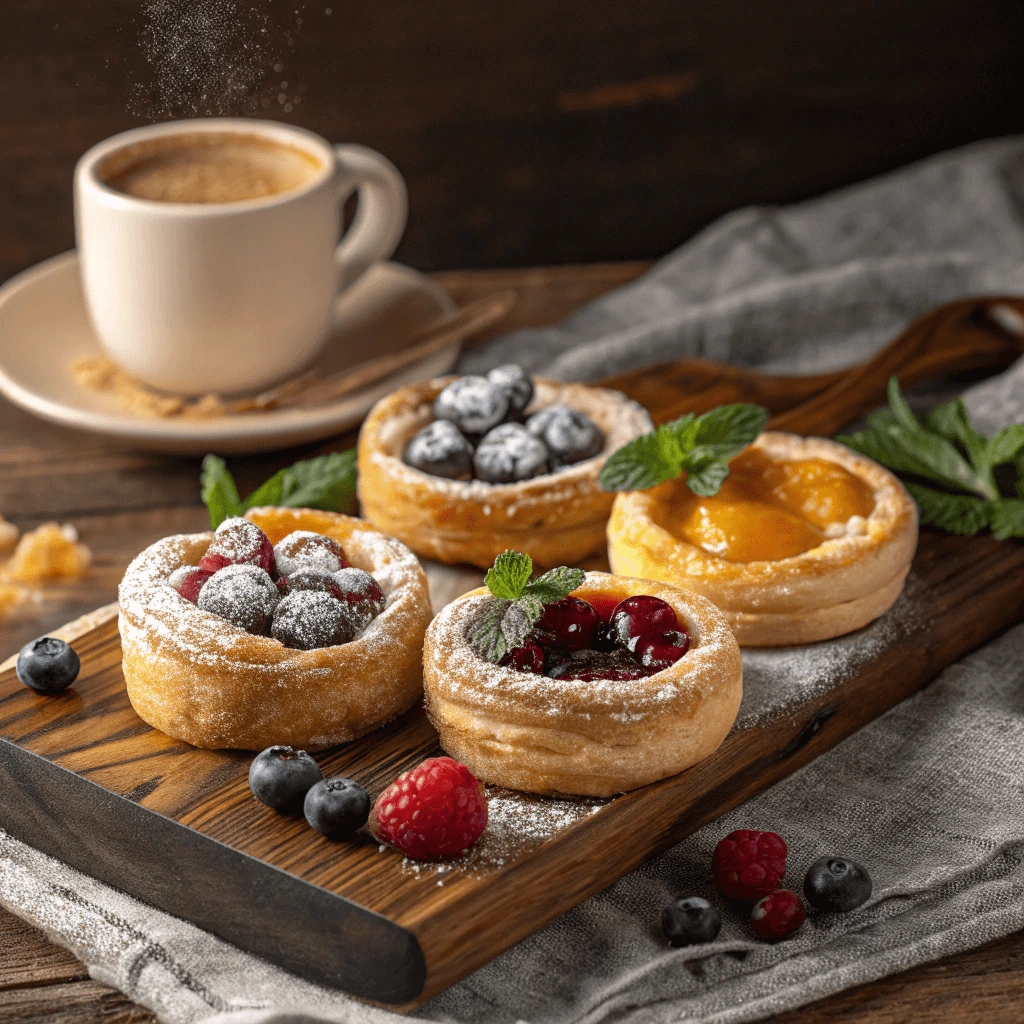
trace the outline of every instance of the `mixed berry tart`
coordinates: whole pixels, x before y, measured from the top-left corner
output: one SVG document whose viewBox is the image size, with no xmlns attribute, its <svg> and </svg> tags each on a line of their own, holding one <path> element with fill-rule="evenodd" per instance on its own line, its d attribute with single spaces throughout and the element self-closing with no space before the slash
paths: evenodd
<svg viewBox="0 0 1024 1024">
<path fill-rule="evenodd" d="M 499 553 L 511 547 L 529 553 L 540 565 L 579 560 L 604 548 L 604 530 L 614 499 L 597 484 L 606 455 L 652 428 L 644 409 L 617 391 L 529 377 L 519 366 L 506 365 L 481 376 L 448 377 L 405 387 L 378 402 L 365 421 L 359 437 L 359 496 L 363 514 L 378 529 L 405 542 L 420 555 L 448 563 L 468 563 L 487 568 Z"/>
<path fill-rule="evenodd" d="M 709 599 L 723 611 L 741 646 L 784 646 L 828 639 L 859 629 L 885 613 L 900 595 L 916 548 L 918 531 L 915 505 L 898 479 L 884 467 L 834 441 L 766 431 L 732 458 L 716 493 L 695 493 L 684 473 L 650 488 L 618 494 L 608 526 L 608 555 L 613 572 L 660 580 Z"/>
<path fill-rule="evenodd" d="M 509 551 L 498 558 L 487 579 L 487 586 L 450 603 L 428 627 L 424 648 L 424 685 L 428 715 L 440 734 L 442 748 L 484 782 L 542 794 L 607 797 L 672 775 L 707 757 L 719 746 L 734 722 L 742 694 L 742 667 L 738 646 L 723 616 L 710 602 L 659 582 L 560 568 L 530 581 L 529 558 Z"/>
<path fill-rule="evenodd" d="M 119 590 L 123 670 L 129 697 L 138 715 L 155 728 L 199 747 L 253 749 L 286 746 L 316 750 L 361 736 L 408 709 L 421 695 L 421 643 L 432 613 L 426 579 L 418 560 L 403 544 L 379 533 L 360 520 L 335 513 L 304 509 L 256 508 L 243 518 L 226 519 L 215 532 L 167 537 L 142 552 L 129 566 Z"/>
</svg>

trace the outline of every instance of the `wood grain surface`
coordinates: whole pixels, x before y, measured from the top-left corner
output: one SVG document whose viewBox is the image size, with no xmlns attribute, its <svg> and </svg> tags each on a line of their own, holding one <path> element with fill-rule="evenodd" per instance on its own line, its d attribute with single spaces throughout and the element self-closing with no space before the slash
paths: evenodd
<svg viewBox="0 0 1024 1024">
<path fill-rule="evenodd" d="M 37 422 L 0 402 L 0 430 L 15 443 L 0 447 L 0 510 L 25 527 L 48 517 L 71 518 L 97 553 L 96 571 L 84 583 L 50 592 L 31 619 L 13 627 L 0 627 L 0 656 L 15 650 L 21 641 L 50 628 L 80 611 L 110 601 L 125 563 L 144 545 L 166 533 L 202 528 L 205 513 L 196 505 L 195 462 L 124 452 Z M 799 1013 L 803 1022 L 937 1020 L 1004 1021 L 1019 1020 L 1019 999 L 1024 990 L 1024 939 L 1015 938 L 828 999 Z M 0 915 L 0 926 L 10 928 L 11 941 L 0 941 L 0 1020 L 151 1020 L 150 1016 L 116 994 L 87 980 L 70 957 L 6 915 Z M 519 279 L 513 271 L 497 274 L 504 285 L 522 285 L 524 297 L 547 294 L 548 301 L 527 302 L 536 323 L 554 319 L 574 303 L 566 295 L 589 297 L 638 273 L 640 266 L 527 272 Z M 444 284 L 462 300 L 493 290 L 497 278 L 491 274 L 446 274 Z M 236 460 L 240 475 L 256 483 L 276 465 L 298 457 L 293 451 L 273 460 Z M 923 569 L 928 573 L 949 559 L 949 551 L 936 551 Z M 827 733 L 813 739 L 807 755 L 831 741 Z M 948 584 L 951 601 L 965 573 L 954 574 Z M 29 514 L 20 514 L 25 496 L 35 502 Z M 322 448 L 345 447 L 348 438 Z"/>
<path fill-rule="evenodd" d="M 366 143 L 391 157 L 409 180 L 412 217 L 398 257 L 423 270 L 464 266 L 516 266 L 659 256 L 720 214 L 749 203 L 778 203 L 814 195 L 950 147 L 1024 129 L 1024 8 L 1007 0 L 933 0 L 928 5 L 874 0 L 789 0 L 783 5 L 742 0 L 521 1 L 504 3 L 323 0 L 262 0 L 231 5 L 238 18 L 236 41 L 260 41 L 250 10 L 264 11 L 267 47 L 251 87 L 228 106 L 229 112 L 272 116 L 313 129 L 333 141 Z M 159 58 L 160 44 L 174 42 L 174 19 L 147 17 L 147 9 L 188 11 L 205 6 L 198 0 L 146 5 L 138 0 L 5 0 L 0 6 L 0 121 L 2 221 L 0 278 L 72 246 L 71 177 L 74 162 L 89 145 L 117 132 L 160 117 L 218 111 L 238 75 L 237 51 L 229 47 L 205 76 L 209 99 L 198 103 L 185 52 L 174 66 Z M 277 96 L 302 100 L 288 112 Z"/>
</svg>

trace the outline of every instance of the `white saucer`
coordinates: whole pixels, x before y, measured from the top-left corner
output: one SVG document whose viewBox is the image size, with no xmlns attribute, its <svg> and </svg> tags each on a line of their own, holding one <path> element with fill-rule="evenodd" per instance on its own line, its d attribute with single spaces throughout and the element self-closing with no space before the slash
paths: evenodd
<svg viewBox="0 0 1024 1024">
<path fill-rule="evenodd" d="M 45 261 L 7 281 L 0 289 L 0 391 L 15 404 L 49 422 L 106 435 L 138 447 L 188 455 L 264 452 L 323 439 L 355 427 L 377 400 L 399 386 L 449 372 L 458 356 L 457 343 L 365 390 L 348 395 L 330 405 L 312 409 L 286 409 L 209 419 L 141 418 L 124 411 L 113 398 L 84 389 L 73 380 L 69 366 L 77 357 L 101 354 L 101 348 L 89 322 L 80 285 L 77 255 L 73 250 Z M 335 314 L 336 328 L 315 365 L 327 372 L 337 371 L 402 347 L 418 326 L 456 309 L 446 292 L 416 270 L 390 261 L 374 267 L 338 299 Z"/>
</svg>

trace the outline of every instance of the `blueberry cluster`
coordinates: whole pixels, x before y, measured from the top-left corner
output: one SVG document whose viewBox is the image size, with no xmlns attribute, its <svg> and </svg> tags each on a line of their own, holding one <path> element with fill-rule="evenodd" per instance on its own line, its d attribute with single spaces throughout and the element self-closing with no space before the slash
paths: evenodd
<svg viewBox="0 0 1024 1024">
<path fill-rule="evenodd" d="M 274 546 L 257 526 L 237 517 L 220 524 L 210 547 L 197 566 L 185 566 L 174 572 L 167 583 L 188 601 L 254 635 L 269 635 L 291 649 L 310 650 L 346 643 L 355 638 L 385 606 L 383 592 L 371 573 L 349 566 L 342 546 L 332 539 L 309 531 L 294 531 Z"/>
<path fill-rule="evenodd" d="M 253 759 L 249 773 L 249 786 L 257 800 L 282 814 L 304 816 L 311 827 L 329 838 L 339 839 L 350 837 L 368 821 L 371 800 L 365 788 L 352 780 L 339 777 L 325 778 L 317 762 L 307 752 L 282 745 L 267 748 Z"/>
<path fill-rule="evenodd" d="M 534 397 L 534 383 L 519 365 L 509 364 L 495 368 L 485 376 L 462 376 L 439 393 L 433 405 L 434 421 L 420 430 L 405 447 L 404 462 L 431 475 L 454 480 L 478 479 L 491 484 L 515 483 L 555 471 L 596 456 L 604 447 L 604 437 L 594 422 L 584 413 L 559 402 L 527 417 L 526 411 Z"/>
</svg>

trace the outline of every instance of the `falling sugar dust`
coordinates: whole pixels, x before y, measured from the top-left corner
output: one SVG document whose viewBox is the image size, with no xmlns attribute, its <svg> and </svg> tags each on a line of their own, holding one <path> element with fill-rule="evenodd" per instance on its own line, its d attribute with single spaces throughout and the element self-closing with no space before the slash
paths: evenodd
<svg viewBox="0 0 1024 1024">
<path fill-rule="evenodd" d="M 131 84 L 129 111 L 150 120 L 186 117 L 244 115 L 271 108 L 287 115 L 299 104 L 306 88 L 286 72 L 303 20 L 300 7 L 285 4 L 245 3 L 234 0 L 144 0 L 136 23 L 138 44 L 143 60 L 143 80 Z"/>
</svg>

